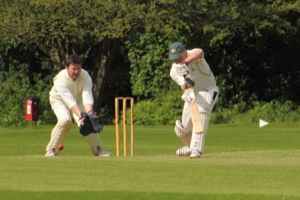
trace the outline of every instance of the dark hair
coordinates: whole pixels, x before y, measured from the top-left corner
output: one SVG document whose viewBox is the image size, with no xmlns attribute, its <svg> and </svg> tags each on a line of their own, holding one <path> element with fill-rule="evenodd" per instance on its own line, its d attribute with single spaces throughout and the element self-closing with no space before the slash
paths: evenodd
<svg viewBox="0 0 300 200">
<path fill-rule="evenodd" d="M 65 64 L 67 67 L 71 64 L 82 64 L 82 60 L 81 57 L 80 57 L 77 55 L 71 55 L 66 58 L 66 63 Z"/>
</svg>

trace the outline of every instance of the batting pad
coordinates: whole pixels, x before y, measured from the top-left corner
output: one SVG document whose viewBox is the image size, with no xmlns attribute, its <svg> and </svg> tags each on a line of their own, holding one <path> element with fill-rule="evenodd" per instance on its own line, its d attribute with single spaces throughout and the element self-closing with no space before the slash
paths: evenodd
<svg viewBox="0 0 300 200">
<path fill-rule="evenodd" d="M 184 128 L 181 122 L 179 121 L 181 120 L 176 120 L 175 125 L 175 132 L 176 134 L 182 141 L 186 146 L 190 146 L 191 136 L 191 132 L 190 132 Z"/>
<path fill-rule="evenodd" d="M 204 128 L 204 132 L 201 134 L 197 134 L 193 131 L 190 145 L 190 149 L 197 149 L 202 153 L 204 153 L 205 142 L 205 138 L 207 131 L 209 123 L 210 118 L 210 114 L 202 114 L 202 113 L 200 114 L 201 118 Z"/>
</svg>

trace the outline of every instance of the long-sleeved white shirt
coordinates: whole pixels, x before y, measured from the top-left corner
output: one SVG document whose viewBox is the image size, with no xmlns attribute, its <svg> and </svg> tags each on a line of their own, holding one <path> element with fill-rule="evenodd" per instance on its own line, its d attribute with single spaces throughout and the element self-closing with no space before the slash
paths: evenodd
<svg viewBox="0 0 300 200">
<path fill-rule="evenodd" d="M 49 91 L 50 98 L 52 98 L 65 103 L 69 109 L 70 109 L 77 104 L 93 104 L 94 100 L 92 92 L 92 80 L 88 72 L 81 68 L 81 72 L 79 77 L 75 80 L 72 79 L 68 74 L 65 68 L 64 70 L 62 70 L 53 78 L 54 84 L 50 92 Z"/>
</svg>

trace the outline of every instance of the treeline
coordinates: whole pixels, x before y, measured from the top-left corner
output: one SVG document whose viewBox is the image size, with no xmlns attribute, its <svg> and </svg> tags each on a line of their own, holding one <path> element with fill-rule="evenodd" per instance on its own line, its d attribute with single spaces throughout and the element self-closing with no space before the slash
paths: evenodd
<svg viewBox="0 0 300 200">
<path fill-rule="evenodd" d="M 98 0 L 85 1 L 75 0 L 45 1 L 22 0 L 1 0 L 0 13 L 0 97 L 1 113 L 0 125 L 24 125 L 24 102 L 26 97 L 35 96 L 40 98 L 39 115 L 39 123 L 45 124 L 54 123 L 55 119 L 48 103 L 48 93 L 52 84 L 52 78 L 64 65 L 64 58 L 71 54 L 79 54 L 86 60 L 83 67 L 91 73 L 94 83 L 95 108 L 108 123 L 113 123 L 114 96 L 133 96 L 136 100 L 137 104 L 154 100 L 159 101 L 157 108 L 167 102 L 166 109 L 175 109 L 164 119 L 156 119 L 156 123 L 169 124 L 170 120 L 179 116 L 181 109 L 180 90 L 169 78 L 170 63 L 168 56 L 168 45 L 174 41 L 182 41 L 189 48 L 199 47 L 203 49 L 206 57 L 216 77 L 221 93 L 216 112 L 238 106 L 241 113 L 253 108 L 259 102 L 281 102 L 285 106 L 287 101 L 292 103 L 291 108 L 300 104 L 300 67 L 298 59 L 299 52 L 300 2 L 296 0 L 229 1 L 213 0 L 198 1 L 187 0 L 182 3 L 172 0 L 147 1 L 143 0 L 118 0 L 114 1 Z M 141 121 L 151 121 L 143 118 L 153 112 L 144 107 L 139 116 Z M 219 124 L 227 120 L 214 120 Z"/>
</svg>

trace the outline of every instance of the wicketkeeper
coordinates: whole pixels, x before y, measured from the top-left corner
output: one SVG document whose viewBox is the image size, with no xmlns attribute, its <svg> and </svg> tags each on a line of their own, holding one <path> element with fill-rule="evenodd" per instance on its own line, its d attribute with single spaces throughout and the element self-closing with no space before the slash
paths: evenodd
<svg viewBox="0 0 300 200">
<path fill-rule="evenodd" d="M 66 58 L 65 69 L 62 70 L 53 78 L 54 84 L 49 94 L 49 98 L 51 106 L 57 118 L 57 122 L 51 133 L 51 138 L 46 148 L 46 152 L 45 156 L 55 156 L 59 153 L 58 146 L 59 144 L 63 144 L 73 125 L 73 120 L 77 123 L 80 132 L 89 144 L 92 152 L 96 156 L 110 156 L 111 154 L 104 150 L 98 133 L 102 130 L 103 124 L 97 115 L 93 110 L 93 105 L 94 101 L 92 91 L 92 80 L 88 72 L 81 68 L 82 60 L 78 55 L 72 55 Z"/>
<path fill-rule="evenodd" d="M 206 135 L 209 123 L 211 113 L 218 98 L 218 89 L 215 78 L 209 66 L 204 57 L 203 49 L 197 48 L 190 50 L 186 50 L 185 46 L 180 42 L 175 42 L 169 46 L 169 59 L 174 61 L 171 68 L 170 73 L 171 78 L 184 90 L 188 87 L 193 87 L 195 94 L 195 102 L 197 103 L 200 114 L 200 116 L 204 129 L 203 133 L 197 133 L 194 131 L 189 108 L 187 103 L 188 99 L 184 94 L 181 98 L 185 101 L 182 114 L 182 119 L 175 122 L 175 134 L 181 139 L 184 144 L 184 146 L 178 149 L 175 153 L 179 156 L 189 156 L 192 158 L 199 158 L 204 152 L 205 135 Z"/>
</svg>

